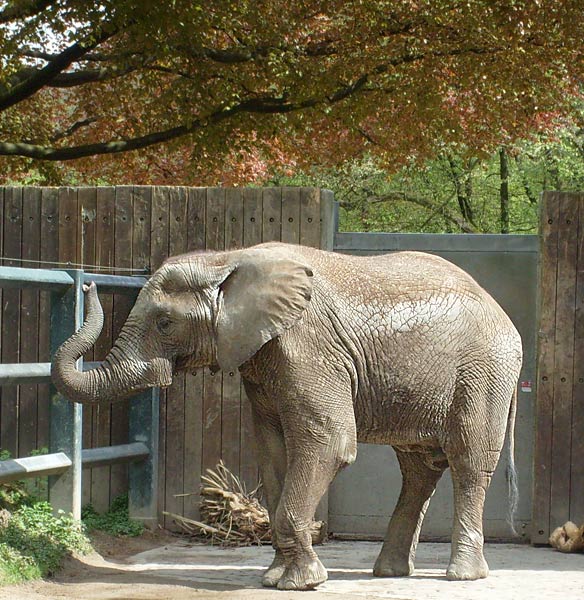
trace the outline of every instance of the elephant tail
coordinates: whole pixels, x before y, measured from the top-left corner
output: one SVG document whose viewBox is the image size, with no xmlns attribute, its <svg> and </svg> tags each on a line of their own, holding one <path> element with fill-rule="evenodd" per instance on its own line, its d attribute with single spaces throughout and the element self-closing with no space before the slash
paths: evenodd
<svg viewBox="0 0 584 600">
<path fill-rule="evenodd" d="M 515 438 L 514 431 L 517 407 L 517 388 L 515 388 L 511 402 L 508 416 L 506 436 L 506 449 L 507 457 L 506 476 L 508 487 L 508 493 L 509 501 L 507 521 L 514 537 L 520 536 L 515 528 L 515 515 L 518 507 L 519 497 L 518 480 L 514 455 Z"/>
</svg>

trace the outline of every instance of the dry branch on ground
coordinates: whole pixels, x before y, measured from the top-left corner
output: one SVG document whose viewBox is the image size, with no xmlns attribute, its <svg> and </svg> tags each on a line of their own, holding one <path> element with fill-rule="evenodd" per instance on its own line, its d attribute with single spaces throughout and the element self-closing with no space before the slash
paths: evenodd
<svg viewBox="0 0 584 600">
<path fill-rule="evenodd" d="M 197 521 L 177 514 L 165 512 L 186 533 L 222 545 L 245 545 L 271 543 L 271 532 L 268 511 L 261 503 L 260 492 L 261 484 L 257 485 L 252 491 L 248 492 L 243 482 L 220 461 L 215 470 L 208 469 L 202 477 L 200 509 L 201 520 Z M 321 543 L 326 535 L 326 525 L 322 522 L 314 522 L 312 526 L 313 543 Z"/>
</svg>

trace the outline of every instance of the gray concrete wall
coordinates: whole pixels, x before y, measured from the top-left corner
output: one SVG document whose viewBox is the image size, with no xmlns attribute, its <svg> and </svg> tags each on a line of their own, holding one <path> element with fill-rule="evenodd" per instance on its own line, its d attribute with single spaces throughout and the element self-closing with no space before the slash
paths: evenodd
<svg viewBox="0 0 584 600">
<path fill-rule="evenodd" d="M 522 337 L 524 349 L 524 362 L 520 381 L 532 381 L 532 392 L 519 390 L 518 415 L 516 426 L 516 461 L 519 478 L 520 500 L 515 524 L 524 537 L 529 537 L 531 514 L 535 387 L 536 301 L 538 247 L 538 236 L 500 235 L 452 235 L 361 233 L 336 233 L 334 251 L 359 255 L 379 254 L 397 250 L 413 250 L 426 251 L 442 256 L 469 272 L 503 307 L 516 325 Z M 401 477 L 395 454 L 390 447 L 360 444 L 356 463 L 340 473 L 332 484 L 329 499 L 329 529 L 336 534 L 378 537 L 383 535 L 400 491 Z M 485 536 L 489 539 L 503 539 L 511 537 L 507 522 L 507 487 L 504 475 L 505 465 L 502 458 L 488 493 L 484 514 Z M 438 485 L 425 520 L 421 538 L 435 540 L 450 538 L 452 518 L 452 487 L 448 470 Z"/>
</svg>

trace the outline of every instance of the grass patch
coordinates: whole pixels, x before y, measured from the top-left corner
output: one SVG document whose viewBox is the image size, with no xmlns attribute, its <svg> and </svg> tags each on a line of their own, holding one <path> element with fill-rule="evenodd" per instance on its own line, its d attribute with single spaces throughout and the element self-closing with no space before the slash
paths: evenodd
<svg viewBox="0 0 584 600">
<path fill-rule="evenodd" d="M 0 531 L 0 584 L 4 585 L 48 576 L 57 571 L 65 557 L 75 553 L 84 554 L 92 549 L 82 526 L 67 515 L 54 516 L 50 505 L 46 502 L 38 502 L 20 507 L 9 516 Z"/>
<path fill-rule="evenodd" d="M 91 505 L 84 507 L 82 514 L 82 523 L 76 522 L 70 515 L 62 514 L 54 516 L 50 505 L 47 501 L 47 477 L 0 483 L 0 585 L 7 585 L 49 576 L 59 570 L 65 557 L 75 554 L 84 554 L 93 550 L 86 532 L 97 529 L 114 536 L 139 536 L 144 530 L 143 523 L 130 520 L 127 495 L 120 496 L 113 501 L 110 509 L 103 515 L 98 514 Z M 10 458 L 10 454 L 0 449 L 0 461 Z M 47 449 L 42 449 L 35 454 L 45 454 Z"/>
<path fill-rule="evenodd" d="M 86 505 L 82 510 L 82 520 L 85 526 L 88 531 L 99 530 L 114 536 L 136 537 L 142 534 L 144 530 L 143 524 L 138 521 L 134 521 L 129 518 L 128 501 L 127 495 L 121 495 L 114 499 L 109 510 L 103 514 L 98 514 L 95 510 L 92 505 Z"/>
</svg>

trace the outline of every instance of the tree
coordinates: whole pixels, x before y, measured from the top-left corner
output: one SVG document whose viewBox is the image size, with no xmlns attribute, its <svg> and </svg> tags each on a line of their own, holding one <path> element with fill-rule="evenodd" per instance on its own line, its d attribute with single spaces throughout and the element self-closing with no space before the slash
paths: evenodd
<svg viewBox="0 0 584 600">
<path fill-rule="evenodd" d="M 584 72 L 581 33 L 582 10 L 580 0 L 510 0 L 502 3 L 483 0 L 316 1 L 240 0 L 191 1 L 109 0 L 93 3 L 80 0 L 0 0 L 0 156 L 21 158 L 7 162 L 6 169 L 22 169 L 22 158 L 56 162 L 84 158 L 87 166 L 99 155 L 114 155 L 165 143 L 168 154 L 179 152 L 201 177 L 216 177 L 229 155 L 260 153 L 263 161 L 279 161 L 284 155 L 294 165 L 334 163 L 367 150 L 392 166 L 461 142 L 475 151 L 488 152 L 530 131 L 548 128 L 567 106 Z M 131 160 L 147 162 L 159 152 L 153 149 Z"/>
</svg>

